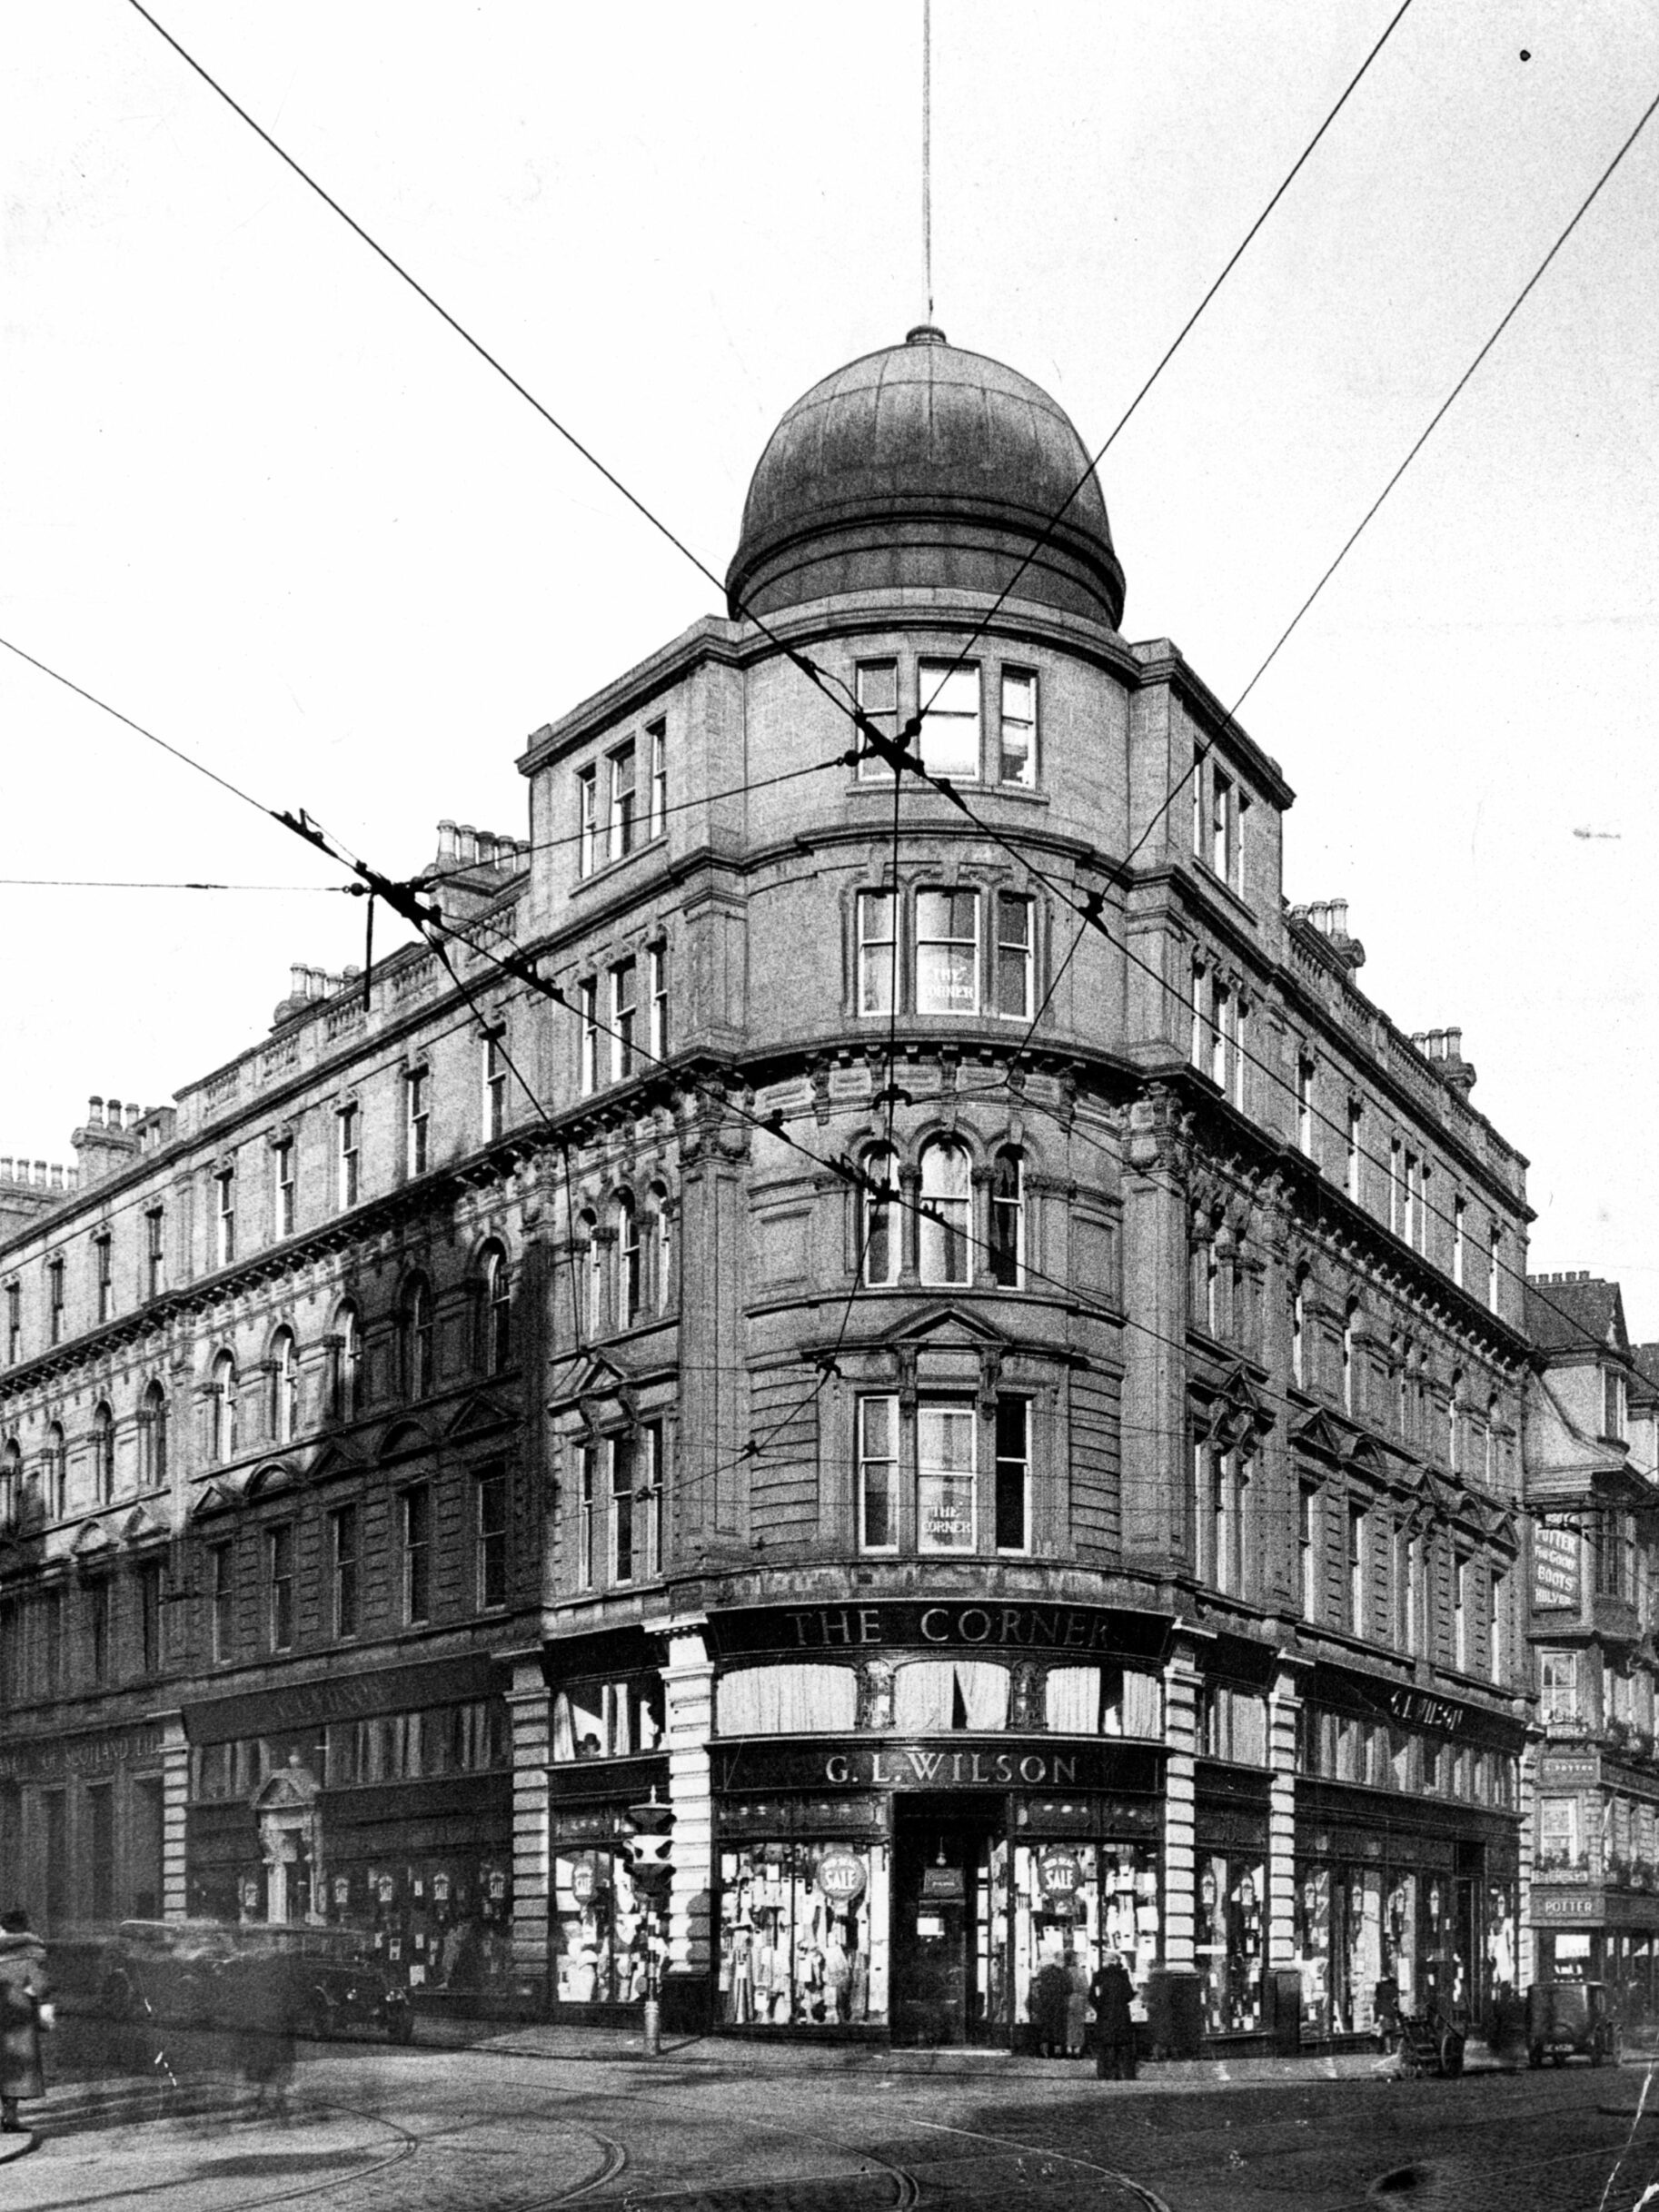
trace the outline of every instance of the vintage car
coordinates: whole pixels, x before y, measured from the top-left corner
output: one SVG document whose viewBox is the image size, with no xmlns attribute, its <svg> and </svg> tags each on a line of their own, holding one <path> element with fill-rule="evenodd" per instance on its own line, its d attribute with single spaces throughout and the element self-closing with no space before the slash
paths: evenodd
<svg viewBox="0 0 1659 2212">
<path fill-rule="evenodd" d="M 114 1937 L 102 1949 L 97 1983 L 97 2009 L 114 2019 L 135 2019 L 147 2015 L 184 2025 L 212 2025 L 218 2010 L 216 1984 L 220 1974 L 235 1954 L 235 1929 L 218 1922 L 197 1920 L 160 1921 L 134 1919 L 120 1923 Z"/>
<path fill-rule="evenodd" d="M 367 1938 L 353 1929 L 314 1926 L 253 1924 L 236 1929 L 242 1959 L 233 1973 L 283 1963 L 300 2034 L 321 2038 L 358 2028 L 378 2028 L 396 2042 L 408 2042 L 413 2035 L 413 2020 L 407 1990 L 393 1982 L 368 1949 Z"/>
<path fill-rule="evenodd" d="M 1618 2060 L 1617 2029 L 1605 1985 L 1588 1981 L 1535 1982 L 1526 1992 L 1525 2038 L 1529 2067 L 1541 2068 L 1546 2053 L 1554 2065 L 1562 2066 L 1569 2055 L 1586 2055 L 1594 2067 Z"/>
<path fill-rule="evenodd" d="M 134 2019 L 148 2017 L 184 2026 L 211 2028 L 246 2023 L 252 2013 L 267 2012 L 273 2020 L 308 2037 L 326 2037 L 360 2028 L 378 2029 L 402 2043 L 412 2036 L 412 2019 L 406 1991 L 392 1983 L 356 1931 L 323 1927 L 236 1924 L 202 1920 L 129 1921 L 122 1922 L 103 1955 L 98 2007 L 108 2018 Z"/>
</svg>

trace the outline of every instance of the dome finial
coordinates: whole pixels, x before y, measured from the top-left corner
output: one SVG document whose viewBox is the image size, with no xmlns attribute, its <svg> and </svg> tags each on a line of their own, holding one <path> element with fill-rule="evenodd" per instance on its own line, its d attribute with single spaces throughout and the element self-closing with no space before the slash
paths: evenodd
<svg viewBox="0 0 1659 2212">
<path fill-rule="evenodd" d="M 946 335 L 937 325 L 930 322 L 924 322 L 912 327 L 906 334 L 906 344 L 909 346 L 937 345 L 941 347 L 949 343 Z"/>
</svg>

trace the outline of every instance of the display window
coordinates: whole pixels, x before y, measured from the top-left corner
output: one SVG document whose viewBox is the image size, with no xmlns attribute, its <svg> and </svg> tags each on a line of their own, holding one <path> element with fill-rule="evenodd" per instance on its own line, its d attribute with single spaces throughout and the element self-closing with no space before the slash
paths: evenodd
<svg viewBox="0 0 1659 2212">
<path fill-rule="evenodd" d="M 1093 1973 L 1113 1954 L 1123 1959 L 1134 1985 L 1136 2015 L 1142 2018 L 1146 1979 L 1160 1956 L 1161 1921 L 1156 1853 L 1148 1844 L 1088 1840 L 994 1845 L 988 1859 L 987 1907 L 980 1917 L 980 1955 L 978 1973 L 984 2019 L 991 2028 L 1025 2029 L 1042 2049 L 1079 2053 L 1085 2047 L 1089 2017 L 1087 1995 Z"/>
<path fill-rule="evenodd" d="M 724 2025 L 851 2026 L 885 2023 L 889 2016 L 889 1851 L 886 1843 L 835 1840 L 761 1841 L 721 1851 L 718 2017 Z"/>
<path fill-rule="evenodd" d="M 556 1852 L 553 1859 L 552 1931 L 555 1997 L 561 2004 L 629 2003 L 644 2000 L 651 1930 L 649 1915 L 632 1883 L 621 1849 Z"/>
<path fill-rule="evenodd" d="M 1199 1851 L 1196 1868 L 1195 1953 L 1202 1981 L 1206 2027 L 1210 2035 L 1259 2031 L 1263 2024 L 1263 1969 L 1266 1937 L 1266 1867 L 1259 1853 Z"/>
</svg>

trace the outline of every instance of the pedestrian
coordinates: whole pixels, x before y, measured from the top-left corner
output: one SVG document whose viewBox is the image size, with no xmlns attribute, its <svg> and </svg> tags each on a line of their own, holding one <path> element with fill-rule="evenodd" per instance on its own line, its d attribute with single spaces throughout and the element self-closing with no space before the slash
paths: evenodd
<svg viewBox="0 0 1659 2212">
<path fill-rule="evenodd" d="M 234 1967 L 230 1986 L 229 2022 L 235 2033 L 238 2061 L 244 2084 L 253 2091 L 254 2110 L 286 2119 L 288 2093 L 294 2071 L 299 1995 L 294 1964 L 284 1957 L 252 1957 Z"/>
<path fill-rule="evenodd" d="M 1096 2069 L 1098 2078 L 1133 2080 L 1137 2072 L 1131 2002 L 1134 1986 L 1120 1956 L 1111 1953 L 1092 1978 L 1088 1995 L 1095 2012 Z"/>
<path fill-rule="evenodd" d="M 1068 2002 L 1070 1992 L 1065 1968 L 1058 1957 L 1049 1957 L 1033 1977 L 1028 2002 L 1039 2056 L 1059 2058 L 1065 2055 Z"/>
<path fill-rule="evenodd" d="M 30 1929 L 26 1911 L 15 1907 L 0 1917 L 0 2130 L 9 2133 L 27 2132 L 18 2115 L 20 2100 L 43 2097 L 45 2090 L 40 2037 L 55 2024 L 44 1944 Z"/>
</svg>

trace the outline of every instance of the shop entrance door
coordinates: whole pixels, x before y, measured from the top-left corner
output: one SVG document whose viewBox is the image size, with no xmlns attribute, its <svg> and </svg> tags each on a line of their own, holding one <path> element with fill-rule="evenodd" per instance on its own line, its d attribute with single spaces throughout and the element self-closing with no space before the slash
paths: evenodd
<svg viewBox="0 0 1659 2212">
<path fill-rule="evenodd" d="M 900 2044 L 959 2045 L 979 2038 L 980 2003 L 977 1967 L 991 1855 L 1006 1831 L 1005 1806 L 1001 1798 L 988 1803 L 968 1797 L 899 1797 L 894 1798 L 891 1955 L 893 2038 Z"/>
</svg>

